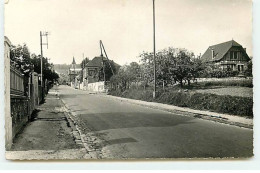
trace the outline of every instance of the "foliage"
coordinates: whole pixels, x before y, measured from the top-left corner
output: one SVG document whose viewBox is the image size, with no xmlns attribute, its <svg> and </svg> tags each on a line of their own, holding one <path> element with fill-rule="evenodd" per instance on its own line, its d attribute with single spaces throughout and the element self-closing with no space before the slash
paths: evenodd
<svg viewBox="0 0 260 173">
<path fill-rule="evenodd" d="M 106 60 L 105 62 L 104 60 L 104 64 L 103 66 L 100 70 L 99 74 L 99 78 L 100 80 L 104 80 L 104 72 L 105 74 L 105 79 L 106 81 L 110 81 L 112 76 L 116 74 L 118 70 L 117 65 L 113 60 Z"/>
<path fill-rule="evenodd" d="M 90 61 L 88 57 L 84 58 L 80 64 L 81 68 L 84 69 L 87 63 Z"/>
<path fill-rule="evenodd" d="M 152 96 L 152 89 L 150 88 L 145 90 L 141 89 L 132 89 L 134 88 L 120 92 L 119 90 L 113 91 L 109 91 L 111 95 L 134 99 L 148 101 L 152 101 L 184 107 L 194 108 L 195 109 L 215 111 L 216 112 L 242 116 L 253 117 L 253 98 L 241 97 L 232 96 L 226 95 L 220 95 L 204 93 L 196 93 L 184 92 L 184 90 L 178 90 L 158 91 L 158 97 L 154 100 Z"/>
<path fill-rule="evenodd" d="M 234 77 L 238 75 L 239 73 L 239 71 L 235 71 L 230 68 L 223 69 L 218 65 L 208 63 L 207 65 L 206 63 L 205 69 L 199 76 L 199 77 L 204 78 L 219 78 Z"/>
<path fill-rule="evenodd" d="M 156 53 L 156 69 L 157 85 L 165 87 L 170 84 L 173 84 L 177 82 L 183 85 L 183 80 L 188 81 L 188 85 L 190 85 L 190 81 L 195 78 L 199 76 L 200 71 L 204 70 L 204 66 L 202 62 L 198 59 L 191 59 L 194 57 L 193 53 L 186 50 L 186 49 L 173 48 L 169 48 L 163 50 Z M 123 91 L 132 87 L 138 87 L 140 86 L 145 89 L 149 84 L 154 82 L 154 62 L 153 53 L 144 52 L 139 55 L 140 61 L 140 66 L 138 63 L 134 62 L 131 63 L 122 67 L 117 75 L 111 78 L 111 89 L 118 89 Z"/>
<path fill-rule="evenodd" d="M 30 54 L 30 52 L 26 44 L 21 45 L 23 46 L 19 45 L 16 46 L 12 45 L 10 54 L 10 58 L 15 66 L 17 68 L 22 71 L 25 76 L 25 82 L 23 83 L 27 84 L 28 82 L 28 78 L 31 72 L 37 72 L 39 75 L 41 72 L 41 57 L 34 54 Z M 47 58 L 43 58 L 43 80 L 48 79 L 46 80 L 52 81 L 52 82 L 57 80 L 59 77 L 57 73 L 52 70 L 53 68 L 53 64 L 50 64 L 47 60 Z"/>
<path fill-rule="evenodd" d="M 31 70 L 33 70 L 33 65 L 31 59 L 30 53 L 28 48 L 26 44 L 22 44 L 24 45 L 18 45 L 16 46 L 12 45 L 11 48 L 10 54 L 10 58 L 14 64 L 16 68 L 20 69 L 23 73 L 24 75 L 28 77 Z"/>
<path fill-rule="evenodd" d="M 185 49 L 175 48 L 171 48 L 165 49 L 156 53 L 156 74 L 158 85 L 163 86 L 167 86 L 168 84 L 172 84 L 178 82 L 182 86 L 184 81 L 187 81 L 189 86 L 191 80 L 194 79 L 199 76 L 200 71 L 204 70 L 204 66 L 202 65 L 202 61 L 193 58 L 194 54 L 191 52 Z M 145 52 L 140 55 L 142 68 L 143 78 L 149 82 L 153 81 L 153 68 L 154 64 L 153 59 L 153 55 L 150 53 L 145 53 Z"/>
<path fill-rule="evenodd" d="M 43 56 L 42 60 L 42 64 L 43 80 L 44 82 L 47 78 L 47 80 L 53 82 L 58 80 L 59 76 L 53 69 L 53 64 L 48 62 L 47 58 L 44 58 Z M 41 57 L 40 55 L 36 56 L 35 54 L 32 54 L 32 58 L 31 61 L 34 67 L 34 72 L 39 73 L 37 74 L 41 74 Z"/>
<path fill-rule="evenodd" d="M 245 71 L 245 75 L 249 77 L 252 77 L 253 75 L 252 70 L 253 64 L 252 66 L 252 61 L 251 59 L 248 63 L 248 66 L 246 70 Z"/>
<path fill-rule="evenodd" d="M 123 66 L 119 69 L 117 74 L 111 77 L 110 81 L 111 85 L 111 89 L 118 89 L 122 91 L 127 89 L 130 88 L 131 83 L 137 83 L 140 81 L 141 77 L 141 68 L 139 64 L 135 62 L 133 62 L 129 64 L 131 65 L 125 65 Z"/>
</svg>

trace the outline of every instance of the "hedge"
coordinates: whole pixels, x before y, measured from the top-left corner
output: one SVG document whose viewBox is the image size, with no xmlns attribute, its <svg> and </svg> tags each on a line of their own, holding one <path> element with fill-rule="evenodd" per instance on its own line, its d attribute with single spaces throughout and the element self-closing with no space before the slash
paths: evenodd
<svg viewBox="0 0 260 173">
<path fill-rule="evenodd" d="M 175 91 L 168 91 L 164 92 L 160 91 L 158 93 L 158 97 L 154 100 L 152 96 L 152 90 L 129 89 L 123 92 L 115 91 L 110 91 L 110 95 L 118 96 L 128 98 L 146 101 L 151 101 L 168 104 L 183 107 L 187 107 L 195 109 L 203 110 L 207 110 L 215 112 L 230 114 L 249 117 L 253 117 L 253 98 L 241 97 L 225 95 L 220 95 L 205 93 L 184 92 L 183 90 Z"/>
</svg>

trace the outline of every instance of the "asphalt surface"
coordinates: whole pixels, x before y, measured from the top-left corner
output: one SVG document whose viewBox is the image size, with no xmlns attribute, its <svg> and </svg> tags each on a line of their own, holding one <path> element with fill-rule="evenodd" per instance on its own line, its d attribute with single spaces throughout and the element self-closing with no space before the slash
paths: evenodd
<svg viewBox="0 0 260 173">
<path fill-rule="evenodd" d="M 89 94 L 85 91 L 73 89 L 67 86 L 59 86 L 57 89 L 60 95 L 60 97 L 73 114 L 84 134 L 88 134 L 95 135 L 103 153 L 103 158 L 122 159 L 127 158 L 131 159 L 148 158 L 223 158 L 227 157 L 231 158 L 248 157 L 253 156 L 253 130 L 214 122 L 183 115 L 183 116 L 156 109 L 149 108 L 96 94 Z"/>
</svg>

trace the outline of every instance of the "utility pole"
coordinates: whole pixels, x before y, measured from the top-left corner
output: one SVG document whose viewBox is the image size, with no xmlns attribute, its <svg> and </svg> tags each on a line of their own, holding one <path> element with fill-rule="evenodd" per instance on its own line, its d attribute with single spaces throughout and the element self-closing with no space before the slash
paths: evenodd
<svg viewBox="0 0 260 173">
<path fill-rule="evenodd" d="M 106 79 L 105 68 L 105 64 L 104 57 L 102 55 L 103 68 L 104 81 L 104 85 L 106 83 Z"/>
<path fill-rule="evenodd" d="M 113 75 L 114 75 L 114 73 L 113 69 L 111 65 L 108 57 L 104 46 L 102 41 L 100 39 L 100 46 L 101 52 L 101 56 L 103 56 L 102 50 L 104 50 L 105 55 L 107 59 L 109 65 Z"/>
<path fill-rule="evenodd" d="M 73 65 L 74 71 L 73 76 L 74 74 L 74 87 L 76 90 L 76 73 L 75 69 L 76 63 L 73 55 L 73 60 L 74 64 Z"/>
<path fill-rule="evenodd" d="M 84 52 L 83 54 L 83 60 L 82 67 L 85 68 L 85 63 Z"/>
<path fill-rule="evenodd" d="M 154 85 L 153 98 L 156 98 L 156 59 L 155 55 L 156 56 L 155 41 L 155 0 L 153 0 L 153 52 L 154 68 Z"/>
<path fill-rule="evenodd" d="M 44 94 L 43 90 L 44 92 L 43 87 L 43 50 L 42 46 L 45 45 L 47 46 L 47 50 L 48 48 L 48 35 L 49 33 L 48 32 L 44 32 L 40 31 L 40 41 L 41 55 L 41 84 L 42 92 L 42 96 L 44 96 Z M 42 40 L 42 36 L 46 36 L 46 43 L 43 43 Z"/>
<path fill-rule="evenodd" d="M 99 43 L 100 47 L 101 55 L 100 55 L 102 58 L 103 74 L 104 84 L 106 82 L 105 75 L 105 64 L 103 54 L 102 42 L 100 39 L 100 45 Z"/>
</svg>

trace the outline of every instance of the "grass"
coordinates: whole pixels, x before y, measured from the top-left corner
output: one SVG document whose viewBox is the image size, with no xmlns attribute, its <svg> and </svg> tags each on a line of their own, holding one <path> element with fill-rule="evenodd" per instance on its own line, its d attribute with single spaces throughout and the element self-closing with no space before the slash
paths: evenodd
<svg viewBox="0 0 260 173">
<path fill-rule="evenodd" d="M 221 88 L 205 89 L 201 89 L 193 90 L 191 91 L 202 93 L 209 93 L 219 95 L 227 95 L 243 97 L 253 97 L 253 90 L 252 88 L 244 87 L 224 87 L 226 88 Z"/>
<path fill-rule="evenodd" d="M 246 87 L 253 88 L 253 83 L 252 79 L 236 80 L 234 80 L 230 79 L 232 80 L 218 81 L 208 81 L 202 82 L 194 83 L 193 82 L 191 86 L 186 86 L 188 85 L 183 86 L 183 88 L 188 89 L 204 89 L 215 88 L 231 86 L 242 87 Z M 178 84 L 176 87 L 179 88 Z"/>
</svg>

